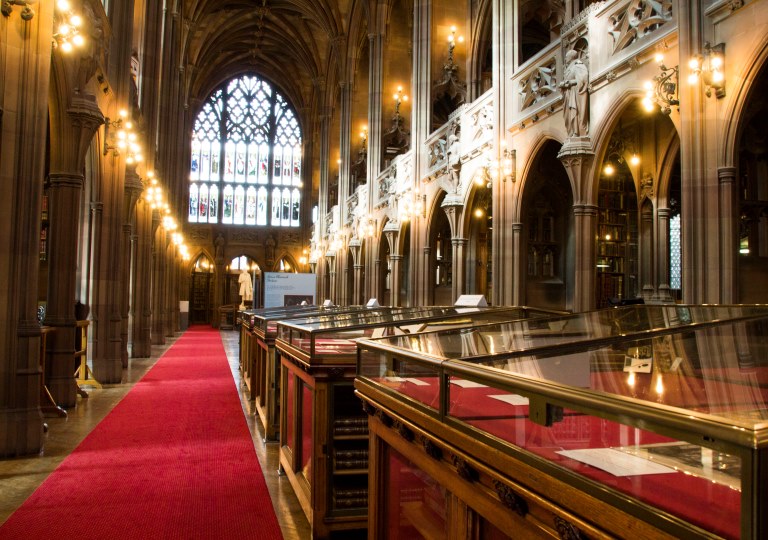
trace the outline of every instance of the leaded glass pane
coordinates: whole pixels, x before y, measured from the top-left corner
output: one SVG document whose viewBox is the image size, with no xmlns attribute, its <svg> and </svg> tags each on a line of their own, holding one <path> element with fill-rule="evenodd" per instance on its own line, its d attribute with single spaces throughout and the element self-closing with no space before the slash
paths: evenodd
<svg viewBox="0 0 768 540">
<path fill-rule="evenodd" d="M 235 177 L 234 169 L 235 153 L 235 143 L 229 140 L 225 145 L 225 158 L 224 181 L 227 182 L 233 182 Z"/>
<path fill-rule="evenodd" d="M 222 223 L 229 224 L 233 223 L 234 191 L 232 185 L 228 185 L 224 188 L 223 211 Z"/>
<path fill-rule="evenodd" d="M 218 195 L 219 191 L 217 186 L 215 184 L 210 187 L 209 194 L 209 208 L 208 212 L 209 216 L 209 223 L 218 223 Z"/>
<path fill-rule="evenodd" d="M 199 210 L 198 217 L 200 222 L 207 222 L 208 198 L 208 187 L 205 183 L 200 186 L 199 201 Z"/>
<path fill-rule="evenodd" d="M 190 180 L 198 180 L 200 177 L 200 153 L 201 143 L 197 139 L 193 139 L 192 144 L 191 156 L 190 175 Z"/>
<path fill-rule="evenodd" d="M 294 112 L 280 94 L 276 94 L 268 83 L 254 76 L 244 76 L 230 81 L 215 91 L 203 105 L 194 123 L 190 169 L 190 198 L 189 221 L 217 223 L 220 215 L 222 223 L 232 224 L 298 226 L 300 193 L 298 189 L 275 187 L 270 198 L 270 186 L 301 186 L 301 131 Z M 203 187 L 195 181 L 211 182 Z M 222 180 L 226 185 L 215 185 Z M 228 185 L 233 183 L 244 184 L 240 186 Z"/>
<path fill-rule="evenodd" d="M 246 212 L 245 223 L 253 226 L 256 222 L 256 192 L 255 187 L 251 186 L 247 188 L 246 195 Z"/>
<path fill-rule="evenodd" d="M 257 225 L 267 225 L 267 190 L 263 186 L 258 188 L 257 209 Z"/>
<path fill-rule="evenodd" d="M 189 222 L 197 222 L 197 215 L 198 193 L 198 186 L 195 184 L 190 185 L 189 208 Z"/>
<path fill-rule="evenodd" d="M 281 197 L 281 193 L 279 188 L 274 188 L 272 192 L 272 214 L 271 225 L 280 225 L 280 217 Z"/>
<path fill-rule="evenodd" d="M 681 217 L 679 213 L 670 219 L 670 237 L 669 241 L 670 251 L 670 288 L 679 290 L 681 288 Z"/>
<path fill-rule="evenodd" d="M 201 145 L 200 170 L 200 180 L 210 180 L 210 157 L 211 145 L 210 141 L 204 140 Z"/>
<path fill-rule="evenodd" d="M 244 213 L 245 209 L 244 207 L 245 203 L 244 196 L 245 194 L 243 186 L 237 186 L 235 189 L 234 216 L 234 224 L 244 224 Z"/>
</svg>

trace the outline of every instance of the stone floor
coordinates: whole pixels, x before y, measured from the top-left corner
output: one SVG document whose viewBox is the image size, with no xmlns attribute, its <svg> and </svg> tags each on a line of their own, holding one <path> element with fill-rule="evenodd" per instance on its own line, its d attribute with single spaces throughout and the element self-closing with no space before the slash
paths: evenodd
<svg viewBox="0 0 768 540">
<path fill-rule="evenodd" d="M 166 345 L 153 347 L 152 357 L 148 359 L 131 359 L 122 384 L 107 385 L 102 389 L 88 389 L 90 396 L 86 399 L 78 397 L 77 405 L 68 411 L 67 418 L 50 417 L 46 419 L 49 428 L 46 437 L 44 450 L 40 455 L 14 459 L 0 460 L 0 523 L 4 522 L 32 493 L 59 464 L 111 410 L 133 386 L 154 364 L 160 356 L 176 339 L 168 339 Z M 235 382 L 240 390 L 240 396 L 245 417 L 253 438 L 254 445 L 285 540 L 302 540 L 310 537 L 310 527 L 287 479 L 278 475 L 278 443 L 264 443 L 262 426 L 256 419 L 253 403 L 248 401 L 239 372 L 238 359 L 238 332 L 222 330 L 221 334 Z"/>
</svg>

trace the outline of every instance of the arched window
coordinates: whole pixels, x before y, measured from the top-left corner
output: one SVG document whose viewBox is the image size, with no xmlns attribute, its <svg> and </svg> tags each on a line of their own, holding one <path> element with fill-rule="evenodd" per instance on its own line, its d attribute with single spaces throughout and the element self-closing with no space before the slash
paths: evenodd
<svg viewBox="0 0 768 540">
<path fill-rule="evenodd" d="M 238 225 L 296 227 L 300 225 L 301 152 L 302 144 L 301 131 L 294 112 L 287 103 L 269 84 L 254 76 L 244 76 L 228 82 L 213 92 L 203 106 L 195 122 L 191 148 L 189 203 L 188 221 L 194 223 L 221 223 Z"/>
</svg>

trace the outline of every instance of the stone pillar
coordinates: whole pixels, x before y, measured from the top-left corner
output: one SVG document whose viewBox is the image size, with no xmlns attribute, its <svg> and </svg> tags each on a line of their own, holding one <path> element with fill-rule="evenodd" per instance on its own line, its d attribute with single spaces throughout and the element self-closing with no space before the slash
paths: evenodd
<svg viewBox="0 0 768 540">
<path fill-rule="evenodd" d="M 595 304 L 596 241 L 597 227 L 597 207 L 587 201 L 587 195 L 592 193 L 590 187 L 594 154 L 591 150 L 591 145 L 589 137 L 572 137 L 565 142 L 558 155 L 568 175 L 575 192 L 574 215 L 575 257 L 574 265 L 573 306 L 567 306 L 574 311 L 581 311 L 592 309 Z"/>
<path fill-rule="evenodd" d="M 465 207 L 464 202 L 458 195 L 447 195 L 441 205 L 447 216 L 451 230 L 452 258 L 452 300 L 455 301 L 462 294 L 465 289 L 465 272 L 464 249 L 467 243 L 467 239 L 461 237 L 463 212 Z"/>
<path fill-rule="evenodd" d="M 165 345 L 165 334 L 163 325 L 164 307 L 163 296 L 164 292 L 166 268 L 165 261 L 165 235 L 164 230 L 160 226 L 161 220 L 159 210 L 152 210 L 152 263 L 153 267 L 152 274 L 152 298 L 151 343 L 154 345 Z"/>
<path fill-rule="evenodd" d="M 22 7 L 12 7 L 9 16 L 0 16 L 0 82 L 0 147 L 2 151 L 0 162 L 0 213 L 3 217 L 3 224 L 0 228 L 0 253 L 3 257 L 3 290 L 0 294 L 0 433 L 0 457 L 40 453 L 43 445 L 43 422 L 40 410 L 40 327 L 37 320 L 37 287 L 39 267 L 39 241 L 45 152 L 53 19 L 53 2 L 34 3 L 35 15 L 30 21 L 22 18 Z"/>
<path fill-rule="evenodd" d="M 132 276 L 131 272 L 133 221 L 137 202 L 143 190 L 143 185 L 139 176 L 134 168 L 126 170 L 124 194 L 124 221 L 122 229 L 123 237 L 123 244 L 121 268 L 122 272 L 121 286 L 122 290 L 120 311 L 122 316 L 121 331 L 121 363 L 124 369 L 128 367 L 129 320 L 131 305 Z"/>
<path fill-rule="evenodd" d="M 465 250 L 468 240 L 465 238 L 458 238 L 454 237 L 451 239 L 453 262 L 452 260 L 453 270 L 452 293 L 452 299 L 455 303 L 459 296 L 464 295 L 466 284 L 465 271 L 467 262 L 465 259 Z"/>
<path fill-rule="evenodd" d="M 596 244 L 595 239 L 597 232 L 597 206 L 593 205 L 580 204 L 574 206 L 575 263 L 574 304 L 572 308 L 573 312 L 584 311 L 595 308 L 596 259 Z"/>
<path fill-rule="evenodd" d="M 94 96 L 75 94 L 70 97 L 70 107 L 64 112 L 51 110 L 52 124 L 60 129 L 51 132 L 51 158 L 49 180 L 49 226 L 48 292 L 46 316 L 46 324 L 56 329 L 50 337 L 48 345 L 47 374 L 48 387 L 57 404 L 64 407 L 72 407 L 76 404 L 77 388 L 74 380 L 75 322 L 74 306 L 76 299 L 80 204 L 84 179 L 83 174 L 85 157 L 94 134 L 103 121 L 103 116 L 96 104 Z"/>
<path fill-rule="evenodd" d="M 670 210 L 667 208 L 660 208 L 657 210 L 658 222 L 657 245 L 656 254 L 658 282 L 657 296 L 660 302 L 670 302 L 673 300 L 670 292 L 670 271 L 669 242 L 670 224 L 669 220 Z"/>
<path fill-rule="evenodd" d="M 512 237 L 512 251 L 511 256 L 506 256 L 506 264 L 512 268 L 508 269 L 512 276 L 512 305 L 517 306 L 527 304 L 527 298 L 525 298 L 525 283 L 520 262 L 528 255 L 521 252 L 522 247 L 521 237 L 523 226 L 522 222 L 514 222 L 511 227 Z"/>
<path fill-rule="evenodd" d="M 491 30 L 492 36 L 493 125 L 494 157 L 502 164 L 502 143 L 512 150 L 511 140 L 507 140 L 507 129 L 516 113 L 514 96 L 507 90 L 516 65 L 516 45 L 519 41 L 518 36 L 518 26 L 514 17 L 517 3 L 506 0 L 491 0 L 492 19 Z M 493 195 L 492 208 L 494 226 L 492 240 L 492 272 L 493 280 L 491 301 L 495 305 L 516 305 L 515 298 L 519 298 L 520 292 L 516 290 L 521 284 L 513 278 L 514 265 L 510 263 L 510 254 L 515 254 L 512 224 L 518 219 L 513 216 L 513 202 L 516 198 L 514 177 L 509 177 L 499 174 L 493 181 Z"/>
<path fill-rule="evenodd" d="M 396 307 L 401 305 L 400 293 L 401 281 L 400 269 L 403 256 L 399 254 L 391 254 L 390 255 L 391 268 L 390 279 L 390 292 L 391 298 L 390 302 L 391 306 Z"/>
<path fill-rule="evenodd" d="M 722 274 L 720 282 L 721 286 L 720 299 L 721 303 L 733 303 L 738 302 L 738 284 L 737 273 L 739 242 L 739 196 L 737 191 L 736 174 L 736 167 L 721 167 L 718 171 L 720 207 L 721 214 L 719 219 L 721 252 L 720 261 Z"/>
<path fill-rule="evenodd" d="M 133 292 L 133 331 L 131 356 L 138 358 L 147 358 L 151 356 L 151 321 L 152 263 L 152 209 L 147 201 L 140 199 L 137 204 L 136 221 L 136 243 L 134 269 L 136 286 Z"/>
<path fill-rule="evenodd" d="M 655 267 L 654 263 L 655 253 L 653 248 L 654 244 L 654 231 L 653 220 L 654 216 L 652 207 L 649 205 L 640 209 L 640 233 L 639 238 L 640 272 L 640 276 L 642 287 L 641 295 L 648 300 L 653 299 L 656 295 L 655 287 L 657 282 L 654 274 Z M 626 290 L 625 297 L 629 292 L 628 287 L 624 289 Z"/>
<path fill-rule="evenodd" d="M 326 257 L 327 268 L 329 279 L 329 289 L 327 292 L 327 298 L 332 300 L 336 304 L 338 303 L 337 294 L 337 282 L 336 284 L 337 277 L 336 266 L 337 262 L 335 253 L 333 254 L 327 254 Z"/>
</svg>

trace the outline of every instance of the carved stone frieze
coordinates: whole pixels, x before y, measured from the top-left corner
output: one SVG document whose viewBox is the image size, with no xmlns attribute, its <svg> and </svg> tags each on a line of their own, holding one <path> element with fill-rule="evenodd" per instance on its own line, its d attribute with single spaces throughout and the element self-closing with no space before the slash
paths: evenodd
<svg viewBox="0 0 768 540">
<path fill-rule="evenodd" d="M 610 28 L 609 33 L 613 40 L 613 55 L 655 31 L 673 18 L 673 0 L 662 0 L 651 2 L 643 0 L 632 0 L 628 5 L 615 13 L 610 18 Z"/>
<path fill-rule="evenodd" d="M 192 227 L 188 230 L 188 234 L 191 241 L 198 243 L 202 243 L 210 239 L 211 234 L 209 229 L 206 227 Z"/>
<path fill-rule="evenodd" d="M 529 75 L 520 82 L 521 106 L 521 111 L 531 106 L 545 98 L 557 90 L 557 81 L 556 60 L 551 57 L 546 63 L 536 67 Z"/>
<path fill-rule="evenodd" d="M 494 126 L 493 121 L 493 113 L 494 113 L 492 104 L 486 104 L 471 115 L 474 131 L 471 140 L 477 140 L 486 136 L 492 135 Z"/>
<path fill-rule="evenodd" d="M 260 239 L 260 235 L 256 232 L 252 231 L 232 231 L 229 236 L 229 241 L 232 243 L 258 243 Z"/>
</svg>

